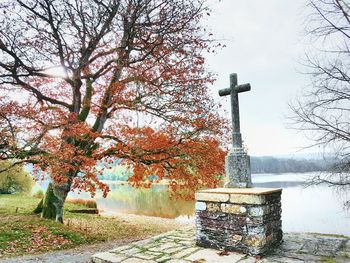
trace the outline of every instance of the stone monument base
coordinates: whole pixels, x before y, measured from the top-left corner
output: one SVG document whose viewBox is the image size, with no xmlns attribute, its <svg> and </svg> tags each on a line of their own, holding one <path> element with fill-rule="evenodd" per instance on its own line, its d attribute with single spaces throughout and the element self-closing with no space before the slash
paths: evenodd
<svg viewBox="0 0 350 263">
<path fill-rule="evenodd" d="M 196 193 L 196 241 L 198 246 L 220 249 L 231 251 L 237 251 L 253 255 L 260 255 L 264 254 L 270 249 L 278 245 L 282 240 L 281 205 L 281 195 L 282 189 L 268 188 L 218 188 L 200 191 Z"/>
</svg>

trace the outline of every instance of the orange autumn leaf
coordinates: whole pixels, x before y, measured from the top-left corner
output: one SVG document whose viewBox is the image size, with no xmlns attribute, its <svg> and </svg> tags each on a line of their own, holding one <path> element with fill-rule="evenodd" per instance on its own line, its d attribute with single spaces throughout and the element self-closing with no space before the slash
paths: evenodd
<svg viewBox="0 0 350 263">
<path fill-rule="evenodd" d="M 7 36 L 0 41 L 0 159 L 14 159 L 20 163 L 32 163 L 38 179 L 48 175 L 56 185 L 69 185 L 68 190 L 86 191 L 94 195 L 99 188 L 105 197 L 109 191 L 109 187 L 98 179 L 103 170 L 97 167 L 102 163 L 107 168 L 113 165 L 115 159 L 122 159 L 132 167 L 134 172 L 128 182 L 135 186 L 150 187 L 154 181 L 168 180 L 170 189 L 178 193 L 187 188 L 190 194 L 201 187 L 216 187 L 223 172 L 225 150 L 223 146 L 227 141 L 228 128 L 227 121 L 220 117 L 219 107 L 210 96 L 210 86 L 215 80 L 214 75 L 206 69 L 204 53 L 215 48 L 212 37 L 200 26 L 203 15 L 209 12 L 204 1 L 176 1 L 152 0 L 143 5 L 133 1 L 103 1 L 77 0 L 79 8 L 71 8 L 68 2 L 50 1 L 37 5 L 32 1 L 24 0 L 22 5 L 15 1 L 10 3 L 5 12 L 0 11 L 2 17 L 1 32 Z"/>
</svg>

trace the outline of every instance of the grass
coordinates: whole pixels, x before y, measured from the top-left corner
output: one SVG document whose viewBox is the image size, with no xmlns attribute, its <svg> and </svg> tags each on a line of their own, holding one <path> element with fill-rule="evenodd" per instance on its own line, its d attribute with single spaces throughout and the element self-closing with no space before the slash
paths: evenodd
<svg viewBox="0 0 350 263">
<path fill-rule="evenodd" d="M 55 250 L 71 248 L 86 244 L 90 244 L 113 240 L 135 240 L 158 234 L 166 230 L 166 229 L 159 227 L 155 224 L 143 223 L 134 224 L 114 218 L 107 218 L 92 214 L 82 214 L 69 212 L 69 210 L 77 210 L 87 208 L 81 201 L 71 202 L 65 203 L 65 220 L 64 224 L 57 223 L 53 221 L 43 219 L 32 213 L 40 199 L 33 197 L 14 194 L 12 195 L 0 195 L 0 259 L 6 257 L 27 254 L 33 254 Z M 93 205 L 88 202 L 88 206 Z"/>
<path fill-rule="evenodd" d="M 338 262 L 334 259 L 330 257 L 322 257 L 321 260 L 321 262 L 328 263 L 335 263 Z"/>
<path fill-rule="evenodd" d="M 66 203 L 72 204 L 76 204 L 81 205 L 88 208 L 97 208 L 97 204 L 95 200 L 91 200 L 77 199 L 68 199 L 67 198 Z"/>
</svg>

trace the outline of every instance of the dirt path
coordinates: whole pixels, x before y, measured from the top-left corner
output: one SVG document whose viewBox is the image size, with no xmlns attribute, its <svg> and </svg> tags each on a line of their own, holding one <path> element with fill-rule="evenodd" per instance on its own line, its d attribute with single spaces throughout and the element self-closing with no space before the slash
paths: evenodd
<svg viewBox="0 0 350 263">
<path fill-rule="evenodd" d="M 148 237 L 146 236 L 140 237 L 114 241 L 105 242 L 100 244 L 86 245 L 71 249 L 67 250 L 62 250 L 45 253 L 44 254 L 32 255 L 4 259 L 0 259 L 0 263 L 61 263 L 89 263 L 92 255 L 99 252 L 107 251 L 119 246 L 131 243 L 131 242 L 146 238 Z M 155 225 L 159 226 L 160 232 L 164 232 L 172 230 L 177 229 L 189 223 L 187 222 L 180 222 L 173 219 L 167 219 L 155 217 L 151 217 L 127 214 L 107 214 L 103 216 L 111 216 L 116 217 L 125 221 L 131 222 L 134 224 L 151 225 Z"/>
</svg>

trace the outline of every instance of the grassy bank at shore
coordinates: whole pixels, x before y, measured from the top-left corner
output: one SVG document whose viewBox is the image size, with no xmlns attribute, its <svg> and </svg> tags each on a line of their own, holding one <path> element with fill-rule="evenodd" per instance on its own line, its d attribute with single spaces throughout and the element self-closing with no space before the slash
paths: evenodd
<svg viewBox="0 0 350 263">
<path fill-rule="evenodd" d="M 94 214 L 73 213 L 68 211 L 86 209 L 85 205 L 77 203 L 65 203 L 65 221 L 63 225 L 50 220 L 41 219 L 39 216 L 32 213 L 40 199 L 33 197 L 14 194 L 10 195 L 0 195 L 0 259 L 6 257 L 33 254 L 62 249 L 66 249 L 88 244 L 114 240 L 125 240 L 125 242 L 141 239 L 173 229 L 175 227 L 166 224 L 160 225 L 150 220 L 133 222 L 132 220 L 125 220 L 116 218 L 104 217 Z"/>
</svg>

